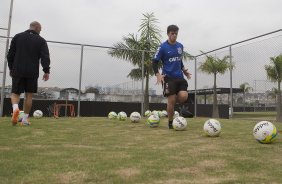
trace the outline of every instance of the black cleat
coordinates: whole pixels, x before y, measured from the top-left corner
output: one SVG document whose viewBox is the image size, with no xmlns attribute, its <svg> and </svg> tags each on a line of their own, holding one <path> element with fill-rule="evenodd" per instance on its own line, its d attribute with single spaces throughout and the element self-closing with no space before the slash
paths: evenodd
<svg viewBox="0 0 282 184">
<path fill-rule="evenodd" d="M 193 118 L 194 116 L 195 115 L 191 113 L 188 109 L 188 107 L 185 107 L 183 104 L 183 106 L 179 108 L 180 112 L 179 114 L 181 114 L 179 115 L 185 118 Z"/>
<path fill-rule="evenodd" d="M 173 121 L 169 121 L 168 126 L 169 129 L 173 129 L 172 122 Z"/>
</svg>

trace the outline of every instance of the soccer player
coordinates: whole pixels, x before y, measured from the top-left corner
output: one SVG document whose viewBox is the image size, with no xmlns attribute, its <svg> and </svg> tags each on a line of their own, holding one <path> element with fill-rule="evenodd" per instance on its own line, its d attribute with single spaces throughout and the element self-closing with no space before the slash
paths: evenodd
<svg viewBox="0 0 282 184">
<path fill-rule="evenodd" d="M 13 125 L 17 125 L 19 113 L 19 108 L 20 94 L 25 92 L 24 107 L 23 105 L 24 115 L 21 123 L 25 125 L 29 125 L 29 115 L 32 105 L 32 99 L 33 93 L 37 93 L 38 82 L 39 72 L 39 67 L 40 61 L 44 71 L 43 80 L 46 81 L 49 79 L 50 67 L 50 62 L 49 51 L 46 40 L 39 35 L 41 31 L 41 24 L 35 20 L 34 22 L 30 23 L 30 28 L 24 32 L 15 35 L 11 42 L 11 45 L 7 56 L 9 71 L 10 69 L 10 75 L 12 78 L 12 88 L 11 101 L 13 109 L 12 119 L 11 120 Z"/>
<path fill-rule="evenodd" d="M 185 67 L 184 67 L 182 59 L 183 57 L 183 45 L 177 41 L 176 42 L 179 28 L 175 25 L 169 25 L 167 29 L 168 40 L 161 44 L 156 53 L 153 59 L 152 64 L 154 72 L 157 78 L 157 84 L 163 84 L 163 95 L 168 99 L 167 103 L 168 121 L 168 125 L 169 129 L 173 129 L 172 125 L 174 113 L 174 107 L 176 102 L 183 103 L 187 101 L 188 97 L 188 91 L 187 93 L 188 83 L 184 78 L 184 74 L 189 80 L 191 77 L 191 75 Z M 159 73 L 158 68 L 158 62 L 162 60 L 162 74 Z"/>
</svg>

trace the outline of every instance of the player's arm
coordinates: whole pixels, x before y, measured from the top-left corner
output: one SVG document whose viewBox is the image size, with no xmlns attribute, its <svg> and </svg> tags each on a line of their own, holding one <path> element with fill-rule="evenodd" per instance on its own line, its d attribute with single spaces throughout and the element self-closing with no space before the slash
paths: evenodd
<svg viewBox="0 0 282 184">
<path fill-rule="evenodd" d="M 161 58 L 161 47 L 159 47 L 152 61 L 152 66 L 154 73 L 157 78 L 157 84 L 159 84 L 163 82 L 164 80 L 164 76 L 160 74 L 158 68 L 158 64 Z"/>
<path fill-rule="evenodd" d="M 44 73 L 43 78 L 44 81 L 47 81 L 49 79 L 50 67 L 50 59 L 48 46 L 46 41 L 44 40 L 43 44 L 42 45 L 40 53 L 41 63 Z"/>
<path fill-rule="evenodd" d="M 158 62 L 160 61 L 156 60 L 153 60 L 152 63 L 153 70 L 155 75 L 157 78 L 157 84 L 159 84 L 163 82 L 164 82 L 164 76 L 159 73 L 158 66 Z"/>
<path fill-rule="evenodd" d="M 191 73 L 187 71 L 189 70 L 185 68 L 182 60 L 181 61 L 181 69 L 183 73 L 187 78 L 188 79 L 192 78 L 191 77 Z M 182 45 L 182 59 L 183 57 L 184 53 L 184 49 Z"/>
<path fill-rule="evenodd" d="M 16 37 L 18 36 L 16 36 L 12 39 L 11 43 L 10 48 L 7 55 L 8 66 L 10 71 L 10 76 L 13 68 L 13 66 L 14 59 L 16 52 Z"/>
<path fill-rule="evenodd" d="M 181 69 L 184 75 L 189 79 L 190 79 L 192 74 L 189 72 L 188 73 L 188 69 L 185 68 L 182 60 L 181 62 Z"/>
</svg>

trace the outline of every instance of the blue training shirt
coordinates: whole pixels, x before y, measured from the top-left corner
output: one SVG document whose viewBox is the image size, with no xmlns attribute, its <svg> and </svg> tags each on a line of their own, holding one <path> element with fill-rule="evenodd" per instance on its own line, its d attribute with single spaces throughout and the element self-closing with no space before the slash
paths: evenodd
<svg viewBox="0 0 282 184">
<path fill-rule="evenodd" d="M 168 76 L 166 77 L 174 78 L 178 78 L 182 79 L 184 78 L 182 70 L 183 66 L 182 58 L 183 54 L 183 46 L 181 43 L 177 42 L 174 44 L 173 45 L 168 43 L 168 40 L 160 45 L 153 59 L 153 62 L 158 62 L 161 60 L 163 65 L 162 72 L 162 74 Z"/>
</svg>

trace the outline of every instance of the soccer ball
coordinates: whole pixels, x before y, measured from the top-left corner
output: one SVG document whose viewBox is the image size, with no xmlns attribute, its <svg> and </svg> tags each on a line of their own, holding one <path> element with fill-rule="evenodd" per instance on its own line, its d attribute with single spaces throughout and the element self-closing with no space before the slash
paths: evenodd
<svg viewBox="0 0 282 184">
<path fill-rule="evenodd" d="M 33 117 L 37 118 L 41 118 L 43 116 L 43 112 L 40 110 L 36 110 L 35 112 L 34 110 Z"/>
<path fill-rule="evenodd" d="M 163 109 L 162 114 L 163 117 L 167 117 L 168 115 L 166 110 L 164 110 Z"/>
<path fill-rule="evenodd" d="M 134 122 L 135 123 L 140 121 L 141 120 L 141 116 L 139 112 L 132 112 L 130 116 L 131 123 L 132 122 Z"/>
<path fill-rule="evenodd" d="M 150 115 L 146 122 L 151 128 L 158 127 L 160 122 L 160 119 L 158 115 L 153 114 L 151 115 Z"/>
<path fill-rule="evenodd" d="M 20 111 L 19 114 L 18 118 L 18 122 L 21 122 L 23 118 L 24 114 L 24 111 Z"/>
<path fill-rule="evenodd" d="M 220 136 L 219 135 L 221 131 L 221 126 L 220 122 L 215 119 L 211 119 L 207 120 L 204 124 L 204 125 L 203 129 L 206 134 L 207 135 L 212 137 L 216 136 Z"/>
<path fill-rule="evenodd" d="M 116 119 L 118 115 L 113 111 L 112 111 L 108 114 L 108 118 L 111 119 Z"/>
<path fill-rule="evenodd" d="M 143 114 L 147 117 L 149 117 L 151 115 L 151 111 L 149 110 L 148 110 Z"/>
<path fill-rule="evenodd" d="M 177 117 L 175 118 L 174 119 L 172 125 L 175 130 L 184 130 L 187 126 L 187 122 L 185 118 L 183 117 Z"/>
<path fill-rule="evenodd" d="M 118 113 L 117 118 L 117 119 L 121 121 L 125 121 L 127 118 L 127 114 L 124 112 L 122 111 Z"/>
<path fill-rule="evenodd" d="M 159 111 L 155 110 L 153 110 L 151 114 L 151 115 L 155 115 L 159 117 L 160 117 L 160 115 Z"/>
<path fill-rule="evenodd" d="M 174 118 L 179 117 L 179 113 L 180 112 L 176 111 L 174 113 Z"/>
<path fill-rule="evenodd" d="M 277 134 L 277 130 L 275 126 L 271 122 L 267 121 L 262 121 L 258 123 L 257 123 L 254 128 L 253 131 L 253 135 L 258 142 L 263 143 L 271 143 L 276 140 Z"/>
</svg>

